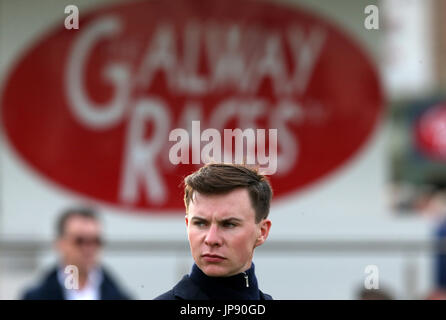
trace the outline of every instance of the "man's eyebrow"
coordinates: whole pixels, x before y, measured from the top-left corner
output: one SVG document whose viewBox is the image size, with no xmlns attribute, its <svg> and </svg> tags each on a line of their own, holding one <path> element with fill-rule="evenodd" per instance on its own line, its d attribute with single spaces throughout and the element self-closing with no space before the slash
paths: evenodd
<svg viewBox="0 0 446 320">
<path fill-rule="evenodd" d="M 208 220 L 204 218 L 199 216 L 194 216 L 190 219 L 193 220 L 197 220 L 206 221 Z"/>
<path fill-rule="evenodd" d="M 243 221 L 244 220 L 239 218 L 233 217 L 229 217 L 227 218 L 226 218 L 219 220 L 219 223 L 226 222 L 239 222 L 239 223 Z M 209 221 L 206 218 L 198 216 L 193 216 L 191 219 L 191 221 L 194 220 L 205 221 Z"/>
<path fill-rule="evenodd" d="M 221 222 L 241 222 L 244 220 L 239 218 L 233 217 L 228 217 L 230 218 L 225 218 L 218 221 Z"/>
</svg>

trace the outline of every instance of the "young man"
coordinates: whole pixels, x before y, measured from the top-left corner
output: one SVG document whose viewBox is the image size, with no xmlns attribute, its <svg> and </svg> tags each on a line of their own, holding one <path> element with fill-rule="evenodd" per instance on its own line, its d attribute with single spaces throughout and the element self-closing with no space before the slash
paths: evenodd
<svg viewBox="0 0 446 320">
<path fill-rule="evenodd" d="M 263 244 L 268 236 L 271 225 L 271 221 L 267 218 L 269 213 L 272 190 L 266 178 L 254 170 L 242 165 L 222 164 L 209 164 L 185 178 L 185 189 L 184 200 L 186 208 L 186 215 L 185 219 L 191 252 L 195 262 L 189 275 L 185 275 L 174 288 L 156 298 L 160 300 L 206 300 L 211 299 L 264 300 L 273 298 L 259 290 L 252 260 L 255 248 Z"/>
</svg>

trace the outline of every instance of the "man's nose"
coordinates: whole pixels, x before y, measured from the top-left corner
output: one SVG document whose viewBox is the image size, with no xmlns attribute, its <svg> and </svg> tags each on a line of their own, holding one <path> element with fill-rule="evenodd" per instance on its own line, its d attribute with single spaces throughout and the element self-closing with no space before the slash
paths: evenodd
<svg viewBox="0 0 446 320">
<path fill-rule="evenodd" d="M 219 233 L 218 226 L 214 224 L 211 224 L 211 225 L 207 232 L 205 239 L 205 244 L 209 246 L 221 246 L 222 244 L 222 239 Z"/>
</svg>

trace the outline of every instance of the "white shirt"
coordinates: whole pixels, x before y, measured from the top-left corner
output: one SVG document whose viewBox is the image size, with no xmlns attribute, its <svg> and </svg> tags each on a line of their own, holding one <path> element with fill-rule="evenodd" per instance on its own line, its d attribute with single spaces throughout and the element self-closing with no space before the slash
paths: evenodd
<svg viewBox="0 0 446 320">
<path fill-rule="evenodd" d="M 75 289 L 67 288 L 65 284 L 66 278 L 72 274 L 68 273 L 65 273 L 63 268 L 59 268 L 58 273 L 58 279 L 63 291 L 66 300 L 100 300 L 100 286 L 102 282 L 103 278 L 102 270 L 100 268 L 96 268 L 90 271 L 88 275 L 87 281 L 85 285 L 82 289 Z"/>
</svg>

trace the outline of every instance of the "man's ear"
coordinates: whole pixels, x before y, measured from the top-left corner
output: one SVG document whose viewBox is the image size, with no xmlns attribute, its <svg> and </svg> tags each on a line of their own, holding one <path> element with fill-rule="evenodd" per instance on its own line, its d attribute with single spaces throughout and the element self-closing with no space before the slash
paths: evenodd
<svg viewBox="0 0 446 320">
<path fill-rule="evenodd" d="M 188 219 L 188 215 L 186 213 L 185 218 L 186 227 L 188 227 L 189 223 Z"/>
<path fill-rule="evenodd" d="M 256 240 L 255 247 L 262 245 L 266 240 L 269 234 L 269 230 L 270 230 L 272 224 L 271 220 L 267 219 L 263 219 L 259 224 L 259 234 Z"/>
</svg>

